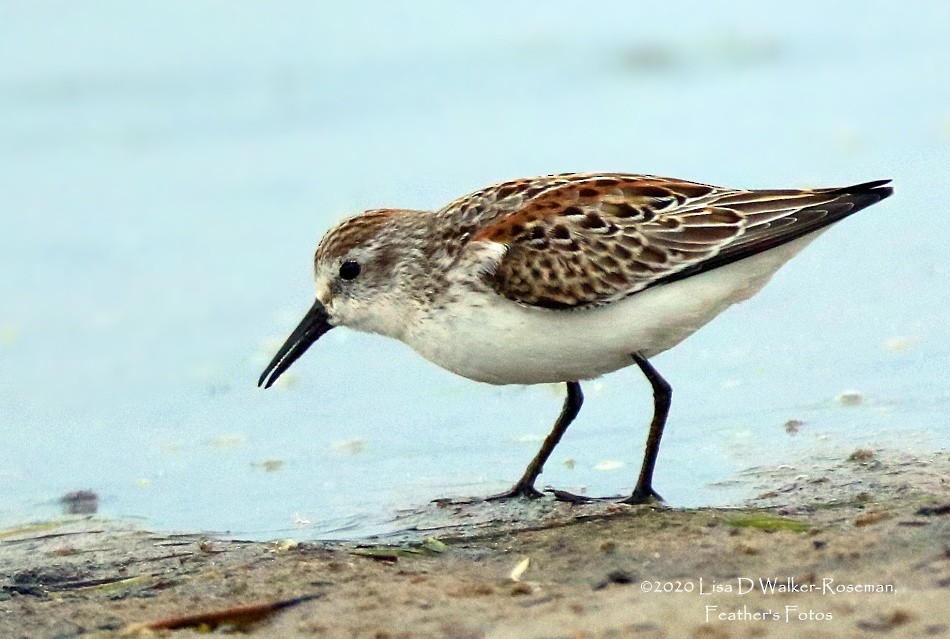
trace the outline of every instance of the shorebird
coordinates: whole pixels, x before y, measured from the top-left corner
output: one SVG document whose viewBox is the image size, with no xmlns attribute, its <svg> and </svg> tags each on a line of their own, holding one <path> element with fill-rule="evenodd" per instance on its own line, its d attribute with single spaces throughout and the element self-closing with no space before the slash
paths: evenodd
<svg viewBox="0 0 950 639">
<path fill-rule="evenodd" d="M 661 499 L 652 486 L 653 473 L 671 401 L 671 387 L 648 360 L 673 347 L 729 307 L 756 294 L 781 266 L 832 224 L 891 195 L 888 179 L 845 187 L 792 190 L 743 190 L 654 176 L 617 173 L 568 173 L 507 181 L 464 196 L 436 212 L 377 208 L 344 220 L 326 232 L 315 253 L 316 301 L 261 375 L 259 385 L 267 388 L 324 333 L 339 325 L 398 339 L 440 367 L 472 380 L 494 384 L 565 383 L 567 394 L 560 414 L 534 459 L 511 489 L 488 499 L 543 496 L 534 485 L 552 451 L 584 402 L 580 383 L 631 365 L 639 367 L 651 385 L 655 405 L 636 488 L 621 502 L 642 503 Z M 587 500 L 563 491 L 552 491 L 558 499 Z"/>
</svg>

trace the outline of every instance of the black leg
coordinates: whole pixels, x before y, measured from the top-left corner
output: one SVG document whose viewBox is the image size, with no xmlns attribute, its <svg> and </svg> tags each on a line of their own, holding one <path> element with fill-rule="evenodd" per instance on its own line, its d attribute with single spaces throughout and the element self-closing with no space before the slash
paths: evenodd
<svg viewBox="0 0 950 639">
<path fill-rule="evenodd" d="M 644 357 L 635 352 L 632 357 L 652 386 L 654 398 L 654 411 L 649 430 L 644 457 L 637 483 L 631 495 L 621 501 L 622 503 L 635 504 L 642 504 L 663 499 L 652 489 L 652 478 L 658 454 L 661 439 L 671 403 L 672 388 L 669 384 Z"/>
<path fill-rule="evenodd" d="M 543 496 L 541 492 L 534 488 L 534 483 L 542 471 L 545 463 L 568 427 L 578 414 L 583 402 L 583 396 L 579 382 L 567 382 L 567 395 L 560 414 L 555 423 L 552 430 L 545 439 L 539 451 L 527 467 L 522 477 L 510 490 L 487 498 L 489 500 L 499 500 L 519 497 L 536 498 Z"/>
</svg>

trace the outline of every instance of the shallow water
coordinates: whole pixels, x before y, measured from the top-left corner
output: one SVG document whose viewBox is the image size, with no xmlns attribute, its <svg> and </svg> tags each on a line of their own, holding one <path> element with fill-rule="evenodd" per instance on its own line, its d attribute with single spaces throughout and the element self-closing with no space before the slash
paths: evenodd
<svg viewBox="0 0 950 639">
<path fill-rule="evenodd" d="M 331 332 L 270 392 L 254 387 L 263 365 L 311 302 L 310 259 L 321 232 L 343 215 L 378 206 L 432 208 L 502 178 L 571 170 L 630 170 L 746 187 L 819 186 L 894 177 L 897 194 L 825 234 L 779 273 L 761 294 L 653 361 L 674 386 L 674 405 L 657 472 L 656 487 L 672 505 L 726 504 L 747 494 L 735 475 L 743 469 L 869 446 L 932 450 L 950 443 L 950 290 L 945 245 L 950 233 L 950 85 L 940 80 L 950 64 L 950 9 L 935 2 L 866 8 L 863 3 L 798 3 L 781 13 L 753 4 L 666 3 L 649 11 L 613 2 L 589 9 L 566 3 L 416 3 L 411 10 L 380 3 L 372 10 L 297 2 L 197 6 L 188 2 L 6 4 L 0 27 L 0 400 L 0 526 L 54 516 L 66 491 L 94 489 L 105 515 L 140 517 L 150 528 L 205 530 L 247 537 L 354 537 L 389 528 L 395 512 L 438 497 L 483 494 L 503 489 L 519 475 L 560 408 L 561 388 L 488 387 L 446 374 L 394 341 L 340 330 Z M 610 495 L 628 489 L 637 470 L 651 405 L 647 383 L 632 370 L 586 384 L 585 409 L 553 456 L 540 483 Z M 835 400 L 849 390 L 860 394 L 858 406 Z M 793 436 L 785 431 L 789 419 L 805 422 Z"/>
</svg>

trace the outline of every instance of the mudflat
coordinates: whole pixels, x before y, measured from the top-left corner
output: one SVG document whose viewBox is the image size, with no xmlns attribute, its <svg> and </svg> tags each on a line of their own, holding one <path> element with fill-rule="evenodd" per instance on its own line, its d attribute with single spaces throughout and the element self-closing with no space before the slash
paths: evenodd
<svg viewBox="0 0 950 639">
<path fill-rule="evenodd" d="M 40 523 L 0 532 L 0 638 L 200 636 L 211 630 L 235 630 L 256 638 L 347 637 L 382 639 L 429 637 L 472 639 L 484 637 L 578 638 L 621 637 L 950 637 L 950 453 L 943 451 L 923 455 L 859 449 L 839 457 L 755 472 L 762 494 L 738 508 L 691 509 L 603 504 L 579 506 L 545 501 L 509 504 L 439 502 L 419 513 L 414 529 L 393 537 L 359 543 L 230 541 L 197 534 L 156 534 L 124 522 L 86 518 Z"/>
</svg>

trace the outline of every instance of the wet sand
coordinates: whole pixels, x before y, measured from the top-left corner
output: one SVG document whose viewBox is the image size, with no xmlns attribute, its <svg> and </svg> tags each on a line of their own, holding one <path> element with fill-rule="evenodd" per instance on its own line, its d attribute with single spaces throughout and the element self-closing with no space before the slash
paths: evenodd
<svg viewBox="0 0 950 639">
<path fill-rule="evenodd" d="M 549 502 L 509 505 L 440 503 L 417 514 L 416 531 L 363 544 L 234 541 L 189 534 L 154 534 L 124 522 L 79 518 L 0 531 L 0 636 L 40 638 L 147 636 L 191 637 L 215 629 L 236 628 L 258 638 L 331 637 L 401 638 L 560 637 L 903 637 L 950 636 L 950 453 L 915 455 L 882 451 L 857 451 L 836 458 L 753 473 L 761 495 L 738 509 L 686 509 L 600 505 L 579 507 Z"/>
</svg>

